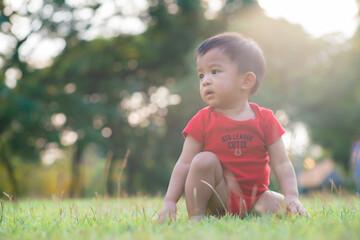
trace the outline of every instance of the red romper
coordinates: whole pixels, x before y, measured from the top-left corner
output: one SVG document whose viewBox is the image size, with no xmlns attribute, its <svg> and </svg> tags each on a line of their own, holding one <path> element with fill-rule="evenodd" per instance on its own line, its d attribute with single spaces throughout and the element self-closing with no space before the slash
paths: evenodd
<svg viewBox="0 0 360 240">
<path fill-rule="evenodd" d="M 185 138 L 188 134 L 203 145 L 202 151 L 208 151 L 217 155 L 222 165 L 229 190 L 229 197 L 227 205 L 227 211 L 236 215 L 243 215 L 244 212 L 249 212 L 263 192 L 267 190 L 269 183 L 270 168 L 267 147 L 283 135 L 285 131 L 274 115 L 272 111 L 261 107 L 253 103 L 249 103 L 257 118 L 244 121 L 239 121 L 233 120 L 217 112 L 211 107 L 206 107 L 199 111 L 190 121 L 182 133 Z"/>
</svg>

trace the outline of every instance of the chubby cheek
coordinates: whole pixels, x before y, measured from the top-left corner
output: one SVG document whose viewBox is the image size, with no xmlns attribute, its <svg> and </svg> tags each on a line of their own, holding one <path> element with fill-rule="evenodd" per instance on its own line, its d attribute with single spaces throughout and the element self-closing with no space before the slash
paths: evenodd
<svg viewBox="0 0 360 240">
<path fill-rule="evenodd" d="M 202 98 L 204 94 L 204 91 L 201 85 L 200 84 L 199 92 L 201 96 Z"/>
<path fill-rule="evenodd" d="M 225 94 L 225 95 L 230 93 L 230 92 L 234 91 L 234 87 L 237 87 L 235 86 L 224 83 L 217 83 L 213 86 L 214 88 L 218 95 L 219 94 Z"/>
<path fill-rule="evenodd" d="M 199 92 L 201 97 L 204 102 L 205 100 L 205 96 L 204 91 L 201 86 Z"/>
</svg>

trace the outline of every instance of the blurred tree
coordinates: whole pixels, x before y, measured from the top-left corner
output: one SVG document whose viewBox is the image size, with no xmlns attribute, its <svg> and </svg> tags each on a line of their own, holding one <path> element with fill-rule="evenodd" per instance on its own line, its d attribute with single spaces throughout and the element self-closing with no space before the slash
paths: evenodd
<svg viewBox="0 0 360 240">
<path fill-rule="evenodd" d="M 6 168 L 12 187 L 11 191 L 16 195 L 18 192 L 18 186 L 12 161 L 16 157 L 23 158 L 29 161 L 37 161 L 39 158 L 39 153 L 35 148 L 37 136 L 44 135 L 45 130 L 42 121 L 46 119 L 45 114 L 44 103 L 37 98 L 44 92 L 33 79 L 28 79 L 28 81 L 20 83 L 18 88 L 14 89 L 10 89 L 1 83 L 0 88 L 0 149 L 1 153 L 0 160 Z M 4 78 L 0 76 L 0 82 L 4 84 Z M 47 133 L 47 134 L 50 139 L 51 134 Z"/>
<path fill-rule="evenodd" d="M 216 33 L 226 30 L 228 23 L 238 17 L 237 25 L 232 25 L 229 29 L 243 32 L 255 38 L 269 55 L 268 61 L 269 71 L 261 91 L 258 95 L 259 103 L 268 107 L 284 109 L 293 116 L 302 116 L 301 108 L 320 98 L 319 94 L 308 95 L 307 88 L 311 86 L 316 89 L 320 77 L 327 71 L 317 68 L 321 62 L 324 43 L 313 41 L 299 28 L 282 21 L 258 19 L 254 17 L 260 14 L 256 1 L 226 1 L 220 9 L 212 9 L 206 1 L 172 0 L 149 1 L 145 9 L 134 15 L 147 26 L 141 34 L 126 34 L 119 30 L 110 31 L 107 24 L 126 15 L 123 6 L 116 6 L 115 1 L 105 1 L 99 4 L 88 1 L 73 5 L 66 1 L 45 1 L 37 11 L 31 11 L 27 1 L 22 7 L 4 9 L 1 22 L 9 27 L 7 33 L 16 43 L 10 52 L 1 56 L 4 63 L 2 75 L 0 96 L 4 101 L 0 101 L 2 138 L 7 144 L 9 155 L 18 155 L 26 161 L 31 158 L 38 159 L 38 154 L 52 147 L 74 149 L 70 195 L 82 196 L 81 173 L 79 167 L 87 152 L 96 151 L 103 157 L 112 156 L 107 186 L 109 194 L 115 195 L 119 173 L 119 164 L 127 149 L 132 149 L 124 178 L 124 191 L 131 193 L 140 192 L 153 193 L 160 189 L 165 190 L 172 168 L 181 150 L 183 140 L 180 133 L 189 119 L 203 106 L 193 82 L 196 81 L 194 49 L 199 42 Z M 22 48 L 35 32 L 44 37 L 62 38 L 64 45 L 62 52 L 49 67 L 37 71 L 21 53 Z M 17 15 L 30 19 L 32 28 L 26 35 L 18 36 L 12 31 Z M 108 14 L 100 30 L 92 20 L 108 4 L 116 9 Z M 21 76 L 16 82 L 16 86 L 11 90 L 11 79 L 6 79 L 5 72 L 9 75 Z M 88 18 L 81 18 L 78 13 L 84 9 L 90 13 Z M 183 101 L 176 107 L 169 107 L 179 103 L 179 94 Z M 309 73 L 314 73 L 313 78 L 308 78 Z M 104 36 L 108 38 L 94 38 Z"/>
<path fill-rule="evenodd" d="M 252 99 L 261 105 L 275 110 L 282 109 L 287 113 L 292 121 L 301 121 L 307 125 L 312 142 L 321 145 L 325 150 L 327 155 L 334 158 L 338 163 L 347 168 L 352 139 L 359 135 L 358 123 L 360 119 L 359 98 L 360 88 L 358 78 L 360 73 L 357 66 L 359 62 L 359 55 L 355 48 L 359 45 L 359 39 L 355 33 L 352 46 L 347 42 L 341 44 L 336 41 L 336 36 L 329 35 L 319 39 L 311 39 L 300 26 L 290 24 L 283 20 L 271 19 L 265 16 L 262 10 L 256 7 L 239 16 L 229 27 L 230 30 L 240 31 L 256 40 L 264 51 L 267 64 L 267 70 L 263 84 L 258 93 Z"/>
<path fill-rule="evenodd" d="M 317 88 L 308 90 L 308 94 L 315 96 L 316 101 L 305 103 L 301 111 L 305 113 L 303 117 L 304 121 L 308 124 L 311 130 L 311 136 L 313 140 L 323 146 L 334 159 L 347 169 L 349 166 L 350 152 L 353 141 L 360 136 L 360 130 L 358 126 L 360 121 L 360 84 L 359 80 L 360 72 L 358 67 L 360 62 L 359 52 L 355 45 L 359 45 L 359 40 L 355 34 L 352 47 L 349 42 L 344 43 L 342 49 L 332 55 L 326 67 L 326 71 L 323 72 L 318 79 Z"/>
<path fill-rule="evenodd" d="M 350 158 L 350 152 L 353 141 L 360 136 L 360 130 L 358 126 L 360 121 L 360 84 L 359 80 L 360 72 L 359 67 L 360 59 L 359 55 L 360 37 L 360 28 L 359 26 L 352 39 L 341 44 L 332 44 L 328 46 L 327 51 L 320 52 L 319 58 L 323 61 L 319 68 L 311 78 L 317 79 L 309 86 L 306 93 L 308 98 L 303 103 L 300 111 L 303 113 L 302 119 L 308 125 L 311 130 L 311 136 L 314 142 L 319 143 L 327 152 L 331 156 L 346 169 L 350 166 L 349 162 Z M 327 36 L 331 41 L 332 36 Z"/>
<path fill-rule="evenodd" d="M 140 10 L 132 4 L 132 14 L 120 4 L 109 0 L 99 3 L 92 1 L 82 1 L 77 3 L 66 1 L 47 1 L 38 3 L 23 1 L 13 2 L 1 1 L 1 12 L 0 21 L 2 32 L 2 37 L 6 39 L 7 49 L 1 51 L 1 99 L 1 136 L 8 146 L 7 157 L 3 154 L 2 160 L 7 168 L 10 175 L 15 171 L 11 169 L 10 158 L 18 156 L 26 161 L 31 158 L 37 159 L 39 153 L 55 147 L 76 145 L 73 164 L 73 182 L 70 194 L 75 194 L 80 191 L 79 180 L 81 178 L 78 166 L 84 150 L 92 142 L 103 145 L 103 149 L 114 151 L 114 159 L 120 158 L 119 146 L 127 146 L 122 149 L 122 154 L 128 146 L 135 148 L 128 166 L 129 170 L 128 189 L 133 188 L 135 180 L 142 171 L 139 163 L 144 155 L 148 156 L 151 149 L 147 151 L 142 146 L 148 142 L 156 143 L 150 139 L 156 139 L 154 133 L 159 132 L 164 136 L 164 117 L 167 111 L 166 106 L 157 106 L 158 110 L 151 117 L 151 124 L 142 122 L 143 126 L 133 123 L 129 127 L 128 118 L 137 116 L 132 109 L 122 109 L 121 103 L 128 98 L 142 98 L 142 101 L 150 101 L 148 90 L 153 86 L 158 87 L 167 83 L 171 85 L 178 78 L 186 73 L 186 65 L 183 56 L 193 45 L 198 36 L 208 32 L 200 1 L 149 1 L 147 8 Z M 31 59 L 31 51 L 36 51 L 37 45 L 29 50 L 29 43 L 34 41 L 39 44 L 46 39 L 56 39 L 63 47 L 63 53 L 50 68 L 43 70 L 36 70 L 39 65 Z M 90 40 L 99 35 L 111 37 L 122 33 L 121 29 L 111 29 L 111 22 L 121 23 L 121 16 L 126 20 L 135 16 L 149 26 L 145 35 L 122 37 L 117 40 L 95 40 L 89 43 L 81 39 Z M 102 18 L 102 24 L 92 21 L 94 17 Z M 104 9 L 112 8 L 111 12 L 104 15 Z M 10 176 L 16 189 L 15 176 Z"/>
<path fill-rule="evenodd" d="M 54 90 L 51 86 L 46 88 L 37 81 L 36 76 L 38 72 L 34 63 L 29 57 L 29 52 L 36 50 L 37 44 L 44 40 L 61 39 L 70 44 L 75 44 L 79 32 L 91 26 L 90 19 L 78 19 L 74 17 L 78 8 L 67 4 L 63 0 L 34 2 L 36 1 L 11 1 L 1 0 L 0 5 L 0 18 L 2 47 L 0 53 L 0 62 L 1 66 L 0 77 L 0 134 L 1 140 L 6 146 L 7 151 L 3 151 L 0 159 L 6 167 L 13 186 L 14 194 L 17 194 L 17 185 L 11 160 L 18 156 L 26 161 L 39 159 L 39 149 L 45 146 L 45 138 L 49 141 L 59 140 L 57 132 L 52 130 L 50 116 L 47 110 L 55 106 L 46 101 L 48 97 Z M 99 5 L 90 3 L 80 6 L 95 12 Z M 33 49 L 28 49 L 31 41 Z M 42 146 L 36 150 L 35 145 Z"/>
<path fill-rule="evenodd" d="M 116 167 L 117 162 L 125 153 L 126 149 L 131 149 L 125 181 L 125 190 L 130 193 L 143 189 L 147 192 L 156 191 L 157 184 L 148 181 L 158 175 L 158 182 L 166 183 L 170 171 L 157 166 L 172 166 L 173 162 L 167 161 L 175 155 L 169 155 L 168 151 L 178 151 L 182 146 L 168 145 L 173 140 L 168 138 L 170 132 L 175 130 L 180 133 L 179 126 L 172 125 L 172 120 L 166 122 L 165 117 L 169 110 L 166 106 L 179 103 L 179 97 L 168 92 L 168 88 L 188 73 L 190 65 L 185 57 L 201 35 L 210 35 L 224 28 L 224 23 L 204 20 L 203 9 L 198 1 L 179 1 L 171 3 L 160 1 L 148 9 L 151 19 L 147 31 L 141 35 L 129 36 L 121 36 L 107 40 L 99 39 L 88 42 L 82 41 L 72 47 L 67 47 L 50 68 L 44 71 L 40 81 L 44 85 L 51 85 L 60 90 L 55 93 L 53 101 L 58 103 L 57 111 L 67 116 L 67 121 L 61 128 L 76 132 L 79 137 L 75 143 L 77 151 L 75 155 L 73 169 L 73 189 L 78 188 L 79 174 L 78 167 L 87 146 L 91 143 L 102 144 L 103 151 L 113 153 L 113 160 L 110 165 L 109 180 L 107 186 L 109 194 L 114 194 L 116 188 L 118 171 Z M 72 86 L 75 90 L 71 94 L 66 93 L 66 88 Z M 178 113 L 174 119 L 181 118 Z M 166 146 L 170 150 L 165 150 L 162 146 Z M 72 190 L 73 194 L 78 191 Z M 207 27 L 211 24 L 212 28 Z"/>
</svg>

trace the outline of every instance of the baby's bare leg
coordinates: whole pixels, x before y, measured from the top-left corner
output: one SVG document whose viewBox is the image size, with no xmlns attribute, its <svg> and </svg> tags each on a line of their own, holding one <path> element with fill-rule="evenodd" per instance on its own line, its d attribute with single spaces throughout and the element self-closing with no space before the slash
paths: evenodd
<svg viewBox="0 0 360 240">
<path fill-rule="evenodd" d="M 189 219 L 197 221 L 206 214 L 206 210 L 210 210 L 211 213 L 220 213 L 225 210 L 222 204 L 226 204 L 227 200 L 227 188 L 220 162 L 216 155 L 210 152 L 201 152 L 195 156 L 191 163 L 185 186 L 185 196 Z M 202 181 L 204 181 L 211 185 L 220 197 L 221 201 L 218 198 L 212 189 L 205 183 Z"/>
<path fill-rule="evenodd" d="M 262 215 L 269 213 L 267 212 L 273 213 L 277 213 L 279 214 L 284 213 L 283 203 L 284 199 L 284 195 L 268 190 L 267 189 L 260 197 L 257 201 L 254 206 L 254 210 Z"/>
</svg>

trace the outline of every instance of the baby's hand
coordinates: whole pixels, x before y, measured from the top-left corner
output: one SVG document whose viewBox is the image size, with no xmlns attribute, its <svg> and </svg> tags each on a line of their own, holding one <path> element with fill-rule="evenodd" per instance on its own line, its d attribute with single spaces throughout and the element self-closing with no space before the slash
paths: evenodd
<svg viewBox="0 0 360 240">
<path fill-rule="evenodd" d="M 287 215 L 289 213 L 293 215 L 297 214 L 298 213 L 303 217 L 309 217 L 309 214 L 298 199 L 297 197 L 291 196 L 285 196 L 284 203 L 285 203 L 286 211 Z"/>
<path fill-rule="evenodd" d="M 176 203 L 174 202 L 167 202 L 167 200 L 164 204 L 164 205 L 159 214 L 157 222 L 158 221 L 160 223 L 164 223 L 166 221 L 167 215 L 167 213 L 170 221 L 176 220 L 176 210 L 177 212 Z"/>
</svg>

